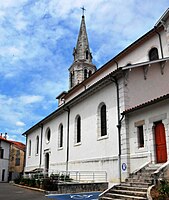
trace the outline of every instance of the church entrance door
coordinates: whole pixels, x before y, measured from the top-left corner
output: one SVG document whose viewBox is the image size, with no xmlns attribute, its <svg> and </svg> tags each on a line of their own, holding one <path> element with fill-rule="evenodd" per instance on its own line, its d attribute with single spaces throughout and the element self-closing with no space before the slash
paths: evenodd
<svg viewBox="0 0 169 200">
<path fill-rule="evenodd" d="M 167 160 L 167 155 L 166 140 L 165 131 L 164 124 L 161 122 L 160 122 L 156 124 L 155 127 L 155 138 L 156 154 L 156 162 L 159 163 L 165 163 Z"/>
</svg>

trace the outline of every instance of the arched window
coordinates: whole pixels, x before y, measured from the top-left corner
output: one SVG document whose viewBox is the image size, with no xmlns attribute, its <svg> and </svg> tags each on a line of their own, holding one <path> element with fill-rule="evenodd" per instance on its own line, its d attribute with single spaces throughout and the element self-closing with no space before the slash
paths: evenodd
<svg viewBox="0 0 169 200">
<path fill-rule="evenodd" d="M 70 75 L 70 87 L 73 87 L 74 81 L 74 72 L 71 72 Z"/>
<path fill-rule="evenodd" d="M 88 59 L 88 58 L 89 53 L 87 49 L 86 51 L 86 59 Z"/>
<path fill-rule="evenodd" d="M 39 136 L 37 136 L 36 139 L 36 154 L 40 153 L 39 152 Z"/>
<path fill-rule="evenodd" d="M 106 109 L 106 105 L 105 104 L 101 106 L 100 112 L 101 126 L 101 136 L 103 136 L 107 135 L 107 124 Z"/>
<path fill-rule="evenodd" d="M 31 140 L 29 140 L 29 145 L 28 146 L 29 150 L 28 151 L 28 155 L 31 156 Z"/>
<path fill-rule="evenodd" d="M 76 134 L 75 143 L 80 143 L 81 141 L 81 117 L 78 115 L 76 118 L 76 124 L 75 122 L 76 126 Z"/>
<path fill-rule="evenodd" d="M 59 126 L 59 137 L 58 140 L 59 142 L 58 145 L 59 143 L 58 147 L 61 148 L 63 147 L 63 125 L 61 123 Z"/>
<path fill-rule="evenodd" d="M 92 75 L 92 71 L 90 70 L 89 69 L 88 76 L 89 77 Z"/>
<path fill-rule="evenodd" d="M 47 128 L 46 133 L 46 142 L 48 143 L 50 140 L 51 136 L 51 132 L 50 128 Z"/>
<path fill-rule="evenodd" d="M 85 70 L 84 68 L 84 79 L 88 78 L 87 77 L 87 73 L 88 73 L 86 68 Z"/>
<path fill-rule="evenodd" d="M 107 135 L 107 111 L 106 106 L 104 102 L 101 102 L 98 107 L 97 114 L 97 127 L 98 139 L 104 136 L 108 136 Z M 106 138 L 108 137 L 104 137 Z"/>
<path fill-rule="evenodd" d="M 149 52 L 149 60 L 151 61 L 159 59 L 158 50 L 158 49 L 154 47 L 155 48 L 152 48 Z"/>
</svg>

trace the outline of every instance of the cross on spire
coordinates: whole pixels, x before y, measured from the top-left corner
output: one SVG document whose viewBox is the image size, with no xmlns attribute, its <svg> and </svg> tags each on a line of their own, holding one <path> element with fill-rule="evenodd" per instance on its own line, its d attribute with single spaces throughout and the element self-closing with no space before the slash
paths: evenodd
<svg viewBox="0 0 169 200">
<path fill-rule="evenodd" d="M 84 11 L 85 11 L 87 10 L 83 7 L 85 6 L 81 7 L 82 11 L 82 16 L 84 16 Z"/>
</svg>

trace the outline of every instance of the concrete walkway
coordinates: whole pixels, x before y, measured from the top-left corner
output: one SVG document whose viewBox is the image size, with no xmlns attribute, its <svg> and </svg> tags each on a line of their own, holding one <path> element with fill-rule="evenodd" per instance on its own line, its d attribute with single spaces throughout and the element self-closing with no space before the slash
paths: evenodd
<svg viewBox="0 0 169 200">
<path fill-rule="evenodd" d="M 8 183 L 0 183 L 0 200 L 51 200 L 51 198 L 49 198 L 45 197 L 45 194 L 41 192 L 31 190 L 23 188 L 18 187 Z"/>
</svg>

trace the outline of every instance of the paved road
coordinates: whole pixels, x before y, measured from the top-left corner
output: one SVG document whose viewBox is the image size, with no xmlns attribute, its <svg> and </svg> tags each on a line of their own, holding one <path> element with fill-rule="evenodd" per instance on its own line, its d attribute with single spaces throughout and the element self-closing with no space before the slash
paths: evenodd
<svg viewBox="0 0 169 200">
<path fill-rule="evenodd" d="M 22 188 L 15 186 L 12 185 L 8 183 L 0 183 L 0 200 L 52 200 L 49 198 L 45 197 L 45 194 L 41 192 L 34 191 L 27 189 Z"/>
</svg>

